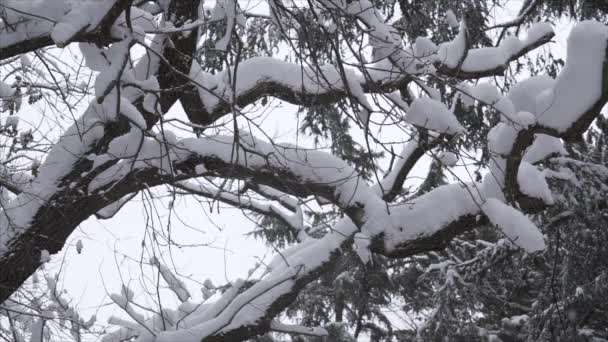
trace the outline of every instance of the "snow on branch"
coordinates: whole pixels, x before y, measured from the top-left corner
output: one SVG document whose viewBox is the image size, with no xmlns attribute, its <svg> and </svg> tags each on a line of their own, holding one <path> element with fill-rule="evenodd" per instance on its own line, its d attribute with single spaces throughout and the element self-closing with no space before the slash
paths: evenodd
<svg viewBox="0 0 608 342">
<path fill-rule="evenodd" d="M 270 330 L 272 331 L 284 333 L 293 334 L 313 336 L 327 336 L 328 332 L 325 328 L 319 327 L 312 327 L 314 328 L 309 327 L 294 325 L 290 325 L 279 322 L 273 320 L 270 325 Z"/>
<path fill-rule="evenodd" d="M 374 63 L 357 66 L 363 73 L 351 68 L 344 68 L 343 72 L 335 66 L 327 65 L 313 67 L 292 63 L 269 57 L 253 57 L 240 62 L 234 74 L 235 67 L 215 74 L 204 72 L 196 62 L 192 64 L 190 76 L 199 92 L 204 108 L 187 110 L 190 120 L 200 124 L 207 124 L 230 112 L 232 100 L 240 109 L 266 96 L 272 96 L 294 104 L 309 105 L 334 103 L 347 97 L 355 99 L 363 112 L 371 110 L 365 93 L 385 93 L 393 91 L 408 83 L 413 75 L 420 75 L 427 72 L 423 65 L 434 64 L 440 74 L 465 79 L 495 75 L 503 71 L 509 62 L 546 43 L 554 36 L 550 24 L 540 23 L 532 27 L 526 39 L 511 38 L 496 48 L 473 49 L 468 51 L 461 67 L 447 64 L 445 54 L 453 49 L 439 48 L 426 39 L 418 39 L 413 47 L 404 47 L 401 42 L 394 38 L 388 25 L 374 20 L 374 24 L 387 28 L 384 31 L 373 32 L 387 38 L 388 42 L 381 40 L 375 43 L 394 50 L 390 61 L 385 58 Z M 362 14 L 372 11 L 366 7 Z M 357 1 L 352 6 L 361 6 Z M 368 19 L 376 17 L 370 14 Z"/>
<path fill-rule="evenodd" d="M 420 131 L 413 134 L 409 141 L 404 145 L 396 163 L 393 168 L 381 181 L 373 186 L 373 190 L 377 193 L 381 195 L 383 199 L 390 201 L 400 194 L 405 179 L 421 157 L 429 150 L 433 148 L 440 140 L 423 131 Z"/>
<path fill-rule="evenodd" d="M 459 57 L 463 54 L 459 49 L 438 47 L 440 52 L 435 62 L 438 72 L 443 74 L 457 77 L 465 79 L 470 78 L 478 78 L 502 73 L 510 62 L 524 55 L 537 47 L 545 44 L 553 38 L 554 34 L 553 30 L 550 24 L 545 22 L 540 22 L 531 26 L 523 40 L 516 37 L 509 37 L 505 39 L 496 47 L 488 47 L 472 49 L 468 50 L 464 59 L 459 66 Z"/>
<path fill-rule="evenodd" d="M 31 182 L 32 178 L 29 174 L 22 172 L 13 172 L 9 170 L 6 166 L 0 164 L 0 186 L 5 188 L 15 194 L 20 194 L 27 185 Z"/>
<path fill-rule="evenodd" d="M 128 0 L 119 0 L 97 1 L 90 0 L 77 2 L 64 0 L 44 1 L 31 1 L 5 0 L 0 7 L 0 13 L 4 20 L 0 25 L 0 60 L 23 53 L 32 51 L 54 43 L 61 47 L 73 41 L 112 42 L 109 29 L 119 15 L 132 3 Z"/>
<path fill-rule="evenodd" d="M 533 252 L 543 250 L 545 246 L 543 235 L 533 222 L 518 210 L 494 198 L 490 198 L 483 204 L 482 209 L 484 213 L 492 223 L 498 226 L 509 239 L 529 252 Z"/>
<path fill-rule="evenodd" d="M 207 123 L 203 120 L 215 120 L 228 112 L 231 107 L 229 104 L 233 101 L 241 108 L 267 95 L 273 96 L 291 103 L 309 105 L 336 102 L 350 95 L 363 107 L 369 110 L 370 106 L 365 96 L 366 82 L 362 75 L 356 73 L 351 69 L 345 69 L 343 74 L 336 66 L 327 65 L 316 67 L 304 67 L 298 64 L 286 62 L 270 57 L 253 57 L 239 63 L 236 75 L 233 68 L 229 71 L 225 70 L 214 75 L 203 71 L 197 63 L 193 63 L 190 76 L 197 86 L 203 105 L 201 117 L 189 117 L 194 123 Z M 235 85 L 231 84 L 231 79 L 235 80 Z"/>
<path fill-rule="evenodd" d="M 188 341 L 217 341 L 243 338 L 243 334 L 273 317 L 285 307 L 285 298 L 290 298 L 311 280 L 316 278 L 316 271 L 339 259 L 342 249 L 353 243 L 353 237 L 359 231 L 349 218 L 345 218 L 337 223 L 329 233 L 320 239 L 310 239 L 285 251 L 269 262 L 267 275 L 251 287 L 235 297 L 222 314 L 207 320 L 198 319 L 195 315 L 189 322 L 191 328 L 175 332 L 161 332 L 157 341 L 183 340 Z M 408 223 L 401 231 L 383 232 L 389 235 L 390 244 L 387 248 L 406 246 L 409 242 L 441 234 L 442 228 L 463 216 L 479 213 L 479 207 L 472 198 L 468 190 L 457 185 L 448 185 L 431 192 L 416 200 L 413 205 L 398 206 L 392 213 L 396 221 Z M 442 199 L 448 199 L 451 206 L 439 212 L 435 209 Z M 410 252 L 414 253 L 422 251 L 413 247 Z"/>
<path fill-rule="evenodd" d="M 117 143 L 112 142 L 107 154 L 97 156 L 93 165 L 102 165 L 111 161 L 116 161 L 109 167 L 102 171 L 89 182 L 88 193 L 102 193 L 129 179 L 133 175 L 146 170 L 154 172 L 162 179 L 172 179 L 187 178 L 197 175 L 196 170 L 201 168 L 196 166 L 203 165 L 204 175 L 220 175 L 224 177 L 247 179 L 261 184 L 268 185 L 283 192 L 301 197 L 312 195 L 321 196 L 330 200 L 344 210 L 362 228 L 376 229 L 377 226 L 393 226 L 387 219 L 384 201 L 364 182 L 356 171 L 343 160 L 325 152 L 298 148 L 288 145 L 270 144 L 242 134 L 237 139 L 233 136 L 222 135 L 199 138 L 187 138 L 179 140 L 166 131 L 163 136 L 142 137 L 140 130 L 134 128 L 127 134 L 116 138 Z"/>
<path fill-rule="evenodd" d="M 250 183 L 246 185 L 246 189 L 250 189 L 270 200 L 273 200 L 278 202 L 283 206 L 293 212 L 297 212 L 300 210 L 299 205 L 299 200 L 294 197 L 270 187 L 262 185 Z"/>
<path fill-rule="evenodd" d="M 497 47 L 473 49 L 467 51 L 466 32 L 466 25 L 461 24 L 461 31 L 454 41 L 441 44 L 431 55 L 416 56 L 409 49 L 405 47 L 398 33 L 385 19 L 372 2 L 365 0 L 346 2 L 326 0 L 320 2 L 328 8 L 338 8 L 350 15 L 354 16 L 366 25 L 369 30 L 370 42 L 376 51 L 376 60 L 389 59 L 394 66 L 403 73 L 410 74 L 418 74 L 421 69 L 421 62 L 432 62 L 439 73 L 464 79 L 469 78 L 479 78 L 499 74 L 504 70 L 509 62 L 518 58 L 537 47 L 550 41 L 554 33 L 549 23 L 537 23 L 528 30 L 526 38 L 520 39 L 513 37 L 506 39 Z M 425 42 L 425 46 L 429 45 Z"/>
<path fill-rule="evenodd" d="M 496 191 L 497 187 L 505 190 L 498 191 L 497 199 L 504 196 L 511 201 L 523 194 L 538 199 L 547 204 L 553 204 L 545 182 L 528 181 L 532 178 L 539 180 L 542 178 L 535 167 L 522 161 L 529 147 L 535 147 L 536 151 L 533 159 L 538 160 L 550 154 L 562 151 L 555 140 L 543 138 L 541 134 L 564 139 L 576 139 L 586 130 L 608 101 L 608 28 L 599 22 L 585 21 L 578 24 L 573 28 L 569 37 L 566 64 L 554 82 L 534 82 L 521 85 L 517 92 L 545 87 L 534 99 L 535 108 L 532 113 L 520 112 L 515 115 L 520 119 L 513 122 L 504 122 L 491 129 L 489 140 L 489 148 L 497 157 L 492 162 L 493 177 L 483 181 Z M 520 95 L 511 98 L 526 101 L 526 98 Z M 529 175 L 524 177 L 520 176 L 522 169 Z M 523 185 L 524 178 L 529 180 Z"/>
<path fill-rule="evenodd" d="M 411 104 L 406 116 L 405 121 L 415 126 L 428 129 L 440 133 L 444 133 L 450 135 L 455 135 L 466 131 L 458 121 L 453 113 L 442 102 L 429 98 L 418 98 Z"/>
<path fill-rule="evenodd" d="M 106 100 L 100 105 L 94 100 L 81 117 L 76 120 L 67 130 L 48 154 L 44 162 L 40 167 L 38 176 L 31 182 L 25 184 L 20 194 L 4 206 L 0 220 L 0 227 L 10 227 L 14 229 L 0 229 L 0 259 L 7 249 L 7 244 L 13 243 L 31 223 L 39 209 L 45 205 L 58 192 L 68 190 L 76 185 L 76 178 L 73 184 L 62 184 L 62 180 L 80 163 L 82 163 L 86 153 L 91 151 L 99 141 L 110 134 L 120 134 L 119 129 L 107 133 L 103 126 L 109 123 L 118 121 L 121 117 L 127 117 L 141 124 L 141 120 L 137 120 L 133 112 L 139 113 L 130 102 L 144 95 L 141 90 L 133 88 L 123 89 L 119 100 L 115 89 L 109 92 L 112 96 L 106 96 Z M 128 51 L 120 48 L 129 43 L 117 43 L 114 56 L 121 60 Z M 123 78 L 129 75 L 133 80 L 132 70 L 122 70 Z M 120 112 L 116 112 L 116 103 L 121 103 Z M 112 88 L 118 85 L 118 81 L 112 80 L 116 82 Z M 109 105 L 111 101 L 115 105 Z"/>
<path fill-rule="evenodd" d="M 608 27 L 596 21 L 584 21 L 573 27 L 567 42 L 567 56 L 566 63 L 556 80 L 554 86 L 541 94 L 537 99 L 537 112 L 538 124 L 556 131 L 559 135 L 570 136 L 582 133 L 588 125 L 588 121 L 594 118 L 605 103 L 608 96 L 608 62 L 607 58 L 608 36 Z"/>
<path fill-rule="evenodd" d="M 483 83 L 473 86 L 462 84 L 457 87 L 463 94 L 458 95 L 465 105 L 470 106 L 473 99 L 493 107 L 500 115 L 500 122 L 489 131 L 488 138 L 488 148 L 492 156 L 490 160 L 490 171 L 484 178 L 481 190 L 485 197 L 515 202 L 516 199 L 528 201 L 528 205 L 551 205 L 553 201 L 547 183 L 538 169 L 532 164 L 554 154 L 561 154 L 565 152 L 560 139 L 576 138 L 586 130 L 608 100 L 608 72 L 606 50 L 608 38 L 608 29 L 602 23 L 587 21 L 576 25 L 569 36 L 566 65 L 555 81 L 546 76 L 537 76 L 517 83 L 506 96 L 502 96 L 495 87 L 487 83 Z M 542 28 L 534 30 L 539 37 Z"/>
<path fill-rule="evenodd" d="M 304 227 L 303 222 L 302 212 L 298 205 L 296 212 L 287 214 L 286 210 L 280 208 L 272 202 L 266 202 L 258 201 L 245 194 L 235 194 L 229 191 L 220 188 L 210 182 L 202 182 L 197 180 L 181 181 L 175 184 L 176 187 L 183 190 L 187 193 L 191 193 L 214 200 L 229 204 L 235 207 L 250 210 L 257 213 L 271 216 L 278 219 L 294 230 L 297 235 L 303 231 Z"/>
<path fill-rule="evenodd" d="M 155 336 L 153 330 L 149 328 L 145 319 L 144 315 L 135 310 L 134 306 L 132 305 L 134 297 L 134 293 L 128 286 L 123 284 L 120 294 L 115 293 L 110 295 L 110 299 L 122 309 L 136 324 L 132 324 L 129 322 L 128 326 L 134 330 L 138 332 L 139 336 L 144 336 L 148 337 Z M 116 321 L 116 317 L 114 320 Z"/>
<path fill-rule="evenodd" d="M 168 285 L 169 289 L 177 296 L 182 303 L 187 301 L 191 296 L 184 283 L 179 279 L 175 275 L 169 268 L 158 260 L 158 258 L 152 258 L 151 263 L 157 267 L 162 277 Z"/>
<path fill-rule="evenodd" d="M 95 213 L 96 217 L 100 219 L 110 219 L 119 212 L 121 208 L 138 194 L 135 192 L 125 196 L 105 207 L 101 209 Z"/>
</svg>

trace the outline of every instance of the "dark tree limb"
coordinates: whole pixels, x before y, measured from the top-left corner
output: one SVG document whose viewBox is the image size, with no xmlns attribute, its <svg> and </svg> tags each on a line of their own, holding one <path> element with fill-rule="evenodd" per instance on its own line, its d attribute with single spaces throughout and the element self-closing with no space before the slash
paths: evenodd
<svg viewBox="0 0 608 342">
<path fill-rule="evenodd" d="M 89 154 L 103 154 L 113 139 L 128 132 L 131 126 L 124 116 L 117 121 L 108 123 L 104 128 L 104 135 L 90 150 L 83 153 L 82 157 L 60 181 L 60 190 L 38 209 L 28 227 L 15 239 L 8 241 L 6 248 L 11 253 L 3 253 L 0 257 L 0 303 L 5 301 L 12 293 L 18 289 L 29 276 L 37 270 L 40 265 L 40 250 L 47 250 L 51 255 L 60 251 L 68 237 L 78 225 L 99 210 L 126 195 L 138 189 L 121 186 L 122 192 L 116 192 L 123 195 L 82 195 L 88 193 L 87 185 L 96 175 L 112 165 L 112 162 L 97 169 L 83 177 L 82 174 L 91 170 L 92 162 L 85 157 Z M 163 52 L 164 59 L 170 66 L 162 64 L 157 72 L 160 88 L 165 89 L 178 89 L 185 81 L 177 71 L 187 73 L 190 67 L 189 61 L 183 60 L 183 56 L 191 56 L 195 48 L 195 40 L 186 38 L 178 32 L 174 35 L 169 35 L 169 39 L 173 38 L 173 45 L 165 45 Z M 180 0 L 171 2 L 170 12 L 177 17 L 192 18 L 196 16 L 197 1 Z M 160 94 L 160 105 L 168 110 L 178 99 L 178 91 Z M 134 102 L 150 126 L 161 118 L 156 114 L 144 111 L 141 98 Z M 116 4 L 130 5 L 130 1 L 120 0 Z M 23 50 L 12 50 L 16 53 L 28 52 Z M 106 23 L 112 24 L 114 20 L 107 19 Z M 72 188 L 69 184 L 76 184 Z M 113 13 L 117 16 L 121 13 Z M 1 53 L 5 53 L 3 48 Z"/>
</svg>

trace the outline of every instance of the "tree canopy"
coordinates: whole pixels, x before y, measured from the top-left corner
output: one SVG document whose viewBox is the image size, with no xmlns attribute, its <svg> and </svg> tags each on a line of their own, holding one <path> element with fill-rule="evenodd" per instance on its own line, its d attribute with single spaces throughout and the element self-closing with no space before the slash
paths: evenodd
<svg viewBox="0 0 608 342">
<path fill-rule="evenodd" d="M 601 112 L 608 99 L 608 33 L 606 4 L 588 1 L 524 1 L 512 17 L 509 1 L 373 1 L 367 0 L 259 1 L 218 0 L 212 4 L 197 0 L 138 1 L 134 0 L 37 1 L 1 0 L 0 5 L 0 301 L 0 338 L 9 341 L 86 340 L 92 334 L 104 341 L 303 341 L 604 341 L 608 339 L 608 205 L 608 121 Z M 238 208 L 252 218 L 252 235 L 272 247 L 276 256 L 237 280 L 219 286 L 200 280 L 203 298 L 200 302 L 166 260 L 150 253 L 140 264 L 156 271 L 157 297 L 160 282 L 173 293 L 174 306 L 144 307 L 127 283 L 109 299 L 128 319 L 110 317 L 108 329 L 95 330 L 95 318 L 82 317 L 50 274 L 40 286 L 39 271 L 60 250 L 77 227 L 91 217 L 107 221 L 140 193 L 170 196 L 169 212 L 181 196 Z M 267 116 L 290 115 L 296 131 L 286 129 L 280 140 L 263 125 Z M 555 26 L 571 19 L 563 58 L 554 50 Z M 157 228 L 164 241 L 150 238 L 156 249 L 172 249 L 171 232 Z M 277 102 L 292 104 L 293 113 L 283 113 Z M 177 118 L 168 114 L 180 104 L 185 115 Z"/>
</svg>

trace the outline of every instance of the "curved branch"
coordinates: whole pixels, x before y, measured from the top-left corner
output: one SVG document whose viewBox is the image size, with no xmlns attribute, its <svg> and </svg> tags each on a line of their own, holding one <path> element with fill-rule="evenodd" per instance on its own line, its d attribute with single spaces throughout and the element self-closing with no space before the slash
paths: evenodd
<svg viewBox="0 0 608 342">
<path fill-rule="evenodd" d="M 379 183 L 374 186 L 374 190 L 382 195 L 384 201 L 391 201 L 400 194 L 404 183 L 407 177 L 420 158 L 428 151 L 435 147 L 441 139 L 440 137 L 432 137 L 426 132 L 421 130 L 413 136 L 409 142 L 405 144 L 401 153 L 398 161 L 393 170 L 386 175 Z"/>
<path fill-rule="evenodd" d="M 555 34 L 552 32 L 548 32 L 528 42 L 519 49 L 511 52 L 501 60 L 493 63 L 485 67 L 479 68 L 480 64 L 486 63 L 488 58 L 493 58 L 487 53 L 494 49 L 500 49 L 500 47 L 489 47 L 469 50 L 468 56 L 463 62 L 461 67 L 450 66 L 443 64 L 436 65 L 438 73 L 447 76 L 453 77 L 464 80 L 471 79 L 476 79 L 485 77 L 502 75 L 507 68 L 510 62 L 514 61 L 531 51 L 550 42 Z"/>
<path fill-rule="evenodd" d="M 189 103 L 184 108 L 190 120 L 195 124 L 208 125 L 232 111 L 231 100 L 241 109 L 269 95 L 293 104 L 309 106 L 334 103 L 349 97 L 360 97 L 364 94 L 387 93 L 406 87 L 413 76 L 421 74 L 422 70 L 413 70 L 403 71 L 386 60 L 370 65 L 359 66 L 365 69 L 364 75 L 348 68 L 344 73 L 332 66 L 305 67 L 268 57 L 254 57 L 240 63 L 235 76 L 233 70 L 212 74 L 204 72 L 198 65 L 193 64 L 190 76 L 194 84 L 184 89 L 184 94 L 189 100 L 197 90 L 203 105 L 197 107 Z M 549 42 L 554 35 L 548 25 L 540 24 L 539 28 L 532 32 L 527 39 L 518 41 L 518 48 L 512 49 L 513 42 L 507 47 L 473 49 L 468 51 L 464 60 L 453 65 L 432 56 L 426 58 L 433 62 L 441 75 L 463 79 L 475 79 L 495 75 L 501 75 L 510 62 Z M 406 65 L 414 64 L 419 65 L 419 58 L 409 55 L 399 62 Z M 228 75 L 232 75 L 237 82 L 233 95 Z"/>
<path fill-rule="evenodd" d="M 223 190 L 213 185 L 196 184 L 194 181 L 185 181 L 183 182 L 174 183 L 175 187 L 183 190 L 187 193 L 193 194 L 232 205 L 233 207 L 243 209 L 249 210 L 256 213 L 273 217 L 279 220 L 294 231 L 296 235 L 303 229 L 303 222 L 294 218 L 295 213 L 289 214 L 278 208 L 272 203 L 266 203 L 254 200 L 245 195 L 235 195 L 227 190 Z"/>
<path fill-rule="evenodd" d="M 89 194 L 87 188 L 96 175 L 113 164 L 107 163 L 91 172 L 93 163 L 87 156 L 105 153 L 111 141 L 129 131 L 130 125 L 126 117 L 121 115 L 109 121 L 98 114 L 106 111 L 94 101 L 83 115 L 77 119 L 55 145 L 40 168 L 39 175 L 14 199 L 4 205 L 0 214 L 0 270 L 11 269 L 11 272 L 0 272 L 0 302 L 5 301 L 40 265 L 40 257 L 42 249 L 54 254 L 61 249 L 68 237 L 79 224 L 101 209 L 138 189 L 127 185 L 112 194 Z M 165 111 L 172 106 L 181 94 L 178 90 L 185 80 L 181 75 L 189 70 L 191 64 L 182 57 L 192 53 L 196 47 L 194 35 L 186 37 L 178 33 L 173 38 L 173 44 L 164 46 L 160 66 L 150 63 L 153 57 L 147 56 L 139 62 L 150 74 L 143 77 L 156 75 L 161 89 L 176 89 L 162 93 L 158 101 Z M 169 15 L 186 20 L 197 16 L 198 1 L 178 0 L 170 2 Z M 159 119 L 158 115 L 146 111 L 143 105 L 143 93 L 137 89 L 126 88 L 121 92 L 127 101 L 133 102 L 151 127 Z M 116 4 L 131 1 L 117 0 Z"/>
<path fill-rule="evenodd" d="M 603 24 L 586 22 L 577 25 L 570 34 L 566 65 L 558 77 L 553 88 L 546 92 L 543 99 L 545 106 L 537 116 L 537 122 L 530 126 L 519 130 L 508 155 L 505 172 L 505 186 L 507 198 L 512 201 L 518 198 L 527 198 L 528 203 L 533 200 L 522 194 L 517 177 L 523 157 L 526 150 L 532 143 L 536 134 L 540 133 L 560 138 L 569 141 L 577 140 L 586 131 L 608 101 L 608 29 Z"/>
</svg>

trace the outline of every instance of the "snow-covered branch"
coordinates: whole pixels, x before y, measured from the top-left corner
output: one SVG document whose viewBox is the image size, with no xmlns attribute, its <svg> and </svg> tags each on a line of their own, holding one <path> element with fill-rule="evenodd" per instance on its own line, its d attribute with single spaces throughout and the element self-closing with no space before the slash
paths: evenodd
<svg viewBox="0 0 608 342">
<path fill-rule="evenodd" d="M 3 205 L 0 217 L 0 269 L 12 268 L 13 272 L 0 272 L 0 302 L 6 300 L 40 265 L 41 251 L 54 253 L 60 250 L 70 233 L 83 221 L 91 215 L 132 192 L 128 186 L 121 190 L 122 195 L 114 198 L 101 194 L 91 195 L 86 191 L 88 184 L 97 173 L 89 173 L 87 178 L 83 176 L 92 167 L 91 156 L 107 151 L 109 142 L 130 130 L 129 115 L 141 124 L 140 115 L 152 125 L 158 118 L 157 114 L 148 112 L 146 93 L 141 88 L 125 87 L 118 98 L 116 90 L 107 99 L 117 100 L 121 104 L 119 115 L 114 107 L 93 101 L 88 108 L 60 138 L 47 156 L 36 177 L 22 188 L 20 194 Z M 185 36 L 178 33 L 169 37 L 174 41 L 170 46 L 162 45 L 162 39 L 154 39 L 149 49 L 160 55 L 149 54 L 143 57 L 133 69 L 123 69 L 120 79 L 140 83 L 157 79 L 157 85 L 163 89 L 177 89 L 185 81 L 180 75 L 188 72 L 191 63 L 182 56 L 192 54 L 196 46 L 196 35 Z M 125 57 L 117 53 L 121 44 L 103 50 L 92 45 L 84 44 L 80 48 L 93 69 L 107 68 L 106 54 L 113 50 L 115 58 Z M 198 4 L 190 1 L 173 1 L 167 9 L 169 14 L 183 20 L 196 19 Z M 163 110 L 167 110 L 179 99 L 179 92 L 175 90 L 163 93 L 158 102 Z M 39 40 L 34 39 L 35 47 L 50 44 L 48 35 L 53 27 L 49 26 Z M 11 3 L 23 6 L 51 6 L 54 2 L 27 3 L 15 1 Z M 12 44 L 13 40 L 4 40 L 5 32 L 0 32 L 1 43 Z M 131 1 L 116 1 L 103 4 L 125 4 Z M 108 80 L 120 85 L 122 80 Z M 2 48 L 1 53 L 13 51 Z M 98 173 L 108 165 L 96 169 Z M 113 23 L 119 11 L 109 22 Z M 104 15 L 100 10 L 95 15 Z M 86 1 L 83 6 L 93 4 Z M 22 52 L 15 49 L 12 54 Z M 66 13 L 50 12 L 58 15 Z"/>
<path fill-rule="evenodd" d="M 210 182 L 202 182 L 198 180 L 182 181 L 173 185 L 187 193 L 198 195 L 212 200 L 216 200 L 233 206 L 237 208 L 245 209 L 260 214 L 271 216 L 281 221 L 293 230 L 296 235 L 304 229 L 302 213 L 299 207 L 293 213 L 279 207 L 272 202 L 259 201 L 246 194 L 236 194 L 227 189 L 223 189 Z"/>
<path fill-rule="evenodd" d="M 133 193 L 124 196 L 118 200 L 101 209 L 95 213 L 96 217 L 100 219 L 109 219 L 119 212 L 122 207 L 137 195 L 137 191 Z"/>
<path fill-rule="evenodd" d="M 8 0 L 0 3 L 0 13 L 3 20 L 0 24 L 0 60 L 31 51 L 54 44 L 64 46 L 71 42 L 82 41 L 100 43 L 109 43 L 115 40 L 110 35 L 110 28 L 119 15 L 131 4 L 131 0 L 91 1 L 74 2 L 61 0 L 49 2 L 12 1 Z"/>
<path fill-rule="evenodd" d="M 13 172 L 7 169 L 4 165 L 0 165 L 0 186 L 5 188 L 15 194 L 20 194 L 23 190 L 23 188 L 33 179 L 30 175 L 23 172 Z"/>
<path fill-rule="evenodd" d="M 328 334 L 327 330 L 323 328 L 319 327 L 310 328 L 302 326 L 292 325 L 285 324 L 277 321 L 272 321 L 270 327 L 271 331 L 279 332 L 283 333 L 303 335 L 314 336 L 327 336 Z"/>
<path fill-rule="evenodd" d="M 271 57 L 253 57 L 240 62 L 237 67 L 214 74 L 204 72 L 197 63 L 193 64 L 190 73 L 190 77 L 199 93 L 203 104 L 202 108 L 187 108 L 186 112 L 192 122 L 204 125 L 213 122 L 231 111 L 233 101 L 240 109 L 267 96 L 272 96 L 291 103 L 308 106 L 335 103 L 348 97 L 354 98 L 363 108 L 368 106 L 365 94 L 374 93 L 387 93 L 403 88 L 410 82 L 412 77 L 428 73 L 423 66 L 429 64 L 435 65 L 439 74 L 462 79 L 478 78 L 500 74 L 510 62 L 530 51 L 550 41 L 554 34 L 550 25 L 546 23 L 539 23 L 532 27 L 525 39 L 511 38 L 498 47 L 474 49 L 469 51 L 461 66 L 458 65 L 458 57 L 452 58 L 459 52 L 451 47 L 460 43 L 456 41 L 442 44 L 438 47 L 427 39 L 419 39 L 413 47 L 401 47 L 398 51 L 401 58 L 399 62 L 402 67 L 396 66 L 385 58 L 379 62 L 357 66 L 363 73 L 351 68 L 346 68 L 342 71 L 339 67 L 330 65 L 310 66 L 287 62 Z"/>
<path fill-rule="evenodd" d="M 465 59 L 459 65 L 458 54 L 458 50 L 451 47 L 458 42 L 451 42 L 439 47 L 442 52 L 442 46 L 446 46 L 444 55 L 440 52 L 439 55 L 443 57 L 436 62 L 437 71 L 443 75 L 456 77 L 462 79 L 471 79 L 502 74 L 510 62 L 547 43 L 554 37 L 554 33 L 549 23 L 537 23 L 527 31 L 527 36 L 523 39 L 519 39 L 515 37 L 509 37 L 505 39 L 496 47 L 488 47 L 472 49 L 468 51 Z"/>
<path fill-rule="evenodd" d="M 412 169 L 423 155 L 433 147 L 434 147 L 439 140 L 426 132 L 421 131 L 416 133 L 412 136 L 410 141 L 403 146 L 402 151 L 398 157 L 397 161 L 390 172 L 386 174 L 382 181 L 374 186 L 374 190 L 382 195 L 385 200 L 390 201 L 400 194 L 404 182 Z"/>
<path fill-rule="evenodd" d="M 526 160 L 525 154 L 528 149 L 536 148 L 534 160 L 539 160 L 556 151 L 554 140 L 544 138 L 542 134 L 567 140 L 575 140 L 583 134 L 608 101 L 608 27 L 592 20 L 577 24 L 569 35 L 566 65 L 554 82 L 536 82 L 529 84 L 542 91 L 534 98 L 535 108 L 529 108 L 528 100 L 520 93 L 526 89 L 525 82 L 516 90 L 519 94 L 510 97 L 511 105 L 503 106 L 503 121 L 490 132 L 489 148 L 495 155 L 493 162 L 493 177 L 486 183 L 494 183 L 504 190 L 503 194 L 511 201 L 528 197 L 539 199 L 548 204 L 552 204 L 552 199 L 546 183 L 538 170 Z M 521 111 L 527 106 L 531 112 Z"/>
</svg>

